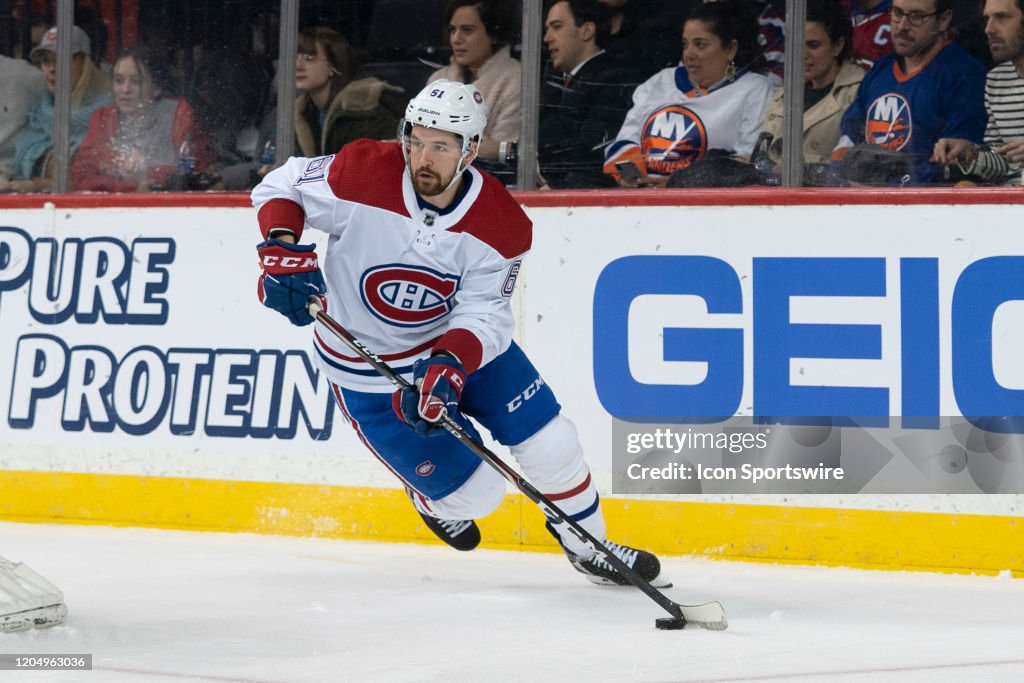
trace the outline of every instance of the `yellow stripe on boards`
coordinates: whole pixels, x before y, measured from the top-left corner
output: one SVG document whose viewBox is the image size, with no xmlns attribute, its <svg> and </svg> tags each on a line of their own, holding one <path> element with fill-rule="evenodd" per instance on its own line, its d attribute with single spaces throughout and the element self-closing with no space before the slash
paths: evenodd
<svg viewBox="0 0 1024 683">
<path fill-rule="evenodd" d="M 815 508 L 603 498 L 603 507 L 611 539 L 666 555 L 692 555 L 718 559 L 890 569 L 993 574 L 1008 570 L 1015 576 L 1024 577 L 1024 518 L 961 514 Z M 0 471 L 0 518 L 16 521 L 118 525 L 194 530 L 229 531 L 399 542 L 437 542 L 419 519 L 402 490 L 301 484 L 52 472 Z M 544 516 L 534 504 L 518 494 L 508 496 L 497 511 L 480 522 L 484 546 L 504 549 L 555 550 L 555 543 L 543 527 Z"/>
<path fill-rule="evenodd" d="M 18 521 L 100 524 L 214 531 L 229 531 L 387 541 L 436 541 L 416 514 L 403 490 L 303 484 L 54 472 L 0 471 L 0 518 Z M 493 515 L 495 532 L 519 529 L 521 502 L 510 496 Z M 490 538 L 496 545 L 519 546 L 518 536 L 494 534 Z"/>
</svg>

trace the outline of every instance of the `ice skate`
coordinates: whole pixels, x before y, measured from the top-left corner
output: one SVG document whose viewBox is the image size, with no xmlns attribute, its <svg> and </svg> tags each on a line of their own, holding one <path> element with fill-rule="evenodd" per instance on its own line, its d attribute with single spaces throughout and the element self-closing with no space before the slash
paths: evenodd
<svg viewBox="0 0 1024 683">
<path fill-rule="evenodd" d="M 596 553 L 588 558 L 582 558 L 566 548 L 551 523 L 546 521 L 545 526 L 556 539 L 565 552 L 572 566 L 590 581 L 598 585 L 632 585 L 630 581 L 619 573 L 602 557 Z M 660 588 L 669 588 L 673 584 L 660 576 L 660 562 L 655 554 L 606 540 L 603 544 L 617 557 L 655 587 Z"/>
<path fill-rule="evenodd" d="M 413 501 L 414 507 L 428 528 L 440 539 L 450 546 L 460 551 L 469 551 L 475 549 L 479 544 L 481 540 L 480 530 L 474 520 L 449 520 L 437 518 L 424 513 L 416 504 L 412 494 L 408 494 Z"/>
</svg>

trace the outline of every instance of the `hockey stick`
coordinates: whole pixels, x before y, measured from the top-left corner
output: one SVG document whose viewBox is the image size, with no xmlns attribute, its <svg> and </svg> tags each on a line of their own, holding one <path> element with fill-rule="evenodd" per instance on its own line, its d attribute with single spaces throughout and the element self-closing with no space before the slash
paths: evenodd
<svg viewBox="0 0 1024 683">
<path fill-rule="evenodd" d="M 669 613 L 671 618 L 656 618 L 656 627 L 665 630 L 682 629 L 689 625 L 711 630 L 723 630 L 728 626 L 724 610 L 718 601 L 697 605 L 681 605 L 668 598 L 624 562 L 496 455 L 477 440 L 446 413 L 440 420 L 441 426 L 511 483 L 528 498 L 540 507 L 546 516 L 566 524 L 580 541 L 588 545 L 612 567 Z M 317 297 L 311 297 L 307 305 L 308 312 L 379 373 L 399 389 L 416 388 L 395 371 L 323 310 Z"/>
</svg>

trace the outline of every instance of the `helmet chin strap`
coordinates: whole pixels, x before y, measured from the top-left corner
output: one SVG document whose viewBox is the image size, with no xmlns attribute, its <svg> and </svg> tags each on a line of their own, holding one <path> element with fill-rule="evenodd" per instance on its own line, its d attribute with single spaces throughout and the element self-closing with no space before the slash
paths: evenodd
<svg viewBox="0 0 1024 683">
<path fill-rule="evenodd" d="M 442 192 L 442 193 L 448 191 L 456 182 L 460 178 L 463 171 L 468 167 L 472 160 L 472 156 L 468 148 L 463 154 L 456 168 L 451 180 Z"/>
</svg>

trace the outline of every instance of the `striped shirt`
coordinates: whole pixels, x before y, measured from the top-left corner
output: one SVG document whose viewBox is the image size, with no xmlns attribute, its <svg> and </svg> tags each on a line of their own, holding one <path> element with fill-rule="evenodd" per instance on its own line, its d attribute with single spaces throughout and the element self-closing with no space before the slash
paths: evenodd
<svg viewBox="0 0 1024 683">
<path fill-rule="evenodd" d="M 1008 61 L 997 65 L 987 75 L 985 90 L 985 104 L 988 120 L 984 140 L 985 144 L 989 150 L 1005 144 L 1017 138 L 1024 138 L 1024 79 L 1017 72 L 1013 63 Z M 1005 156 L 987 150 L 981 151 L 970 173 L 988 181 L 1004 182 L 1011 181 L 1015 184 L 1020 183 L 1021 164 L 1008 161 Z"/>
</svg>

